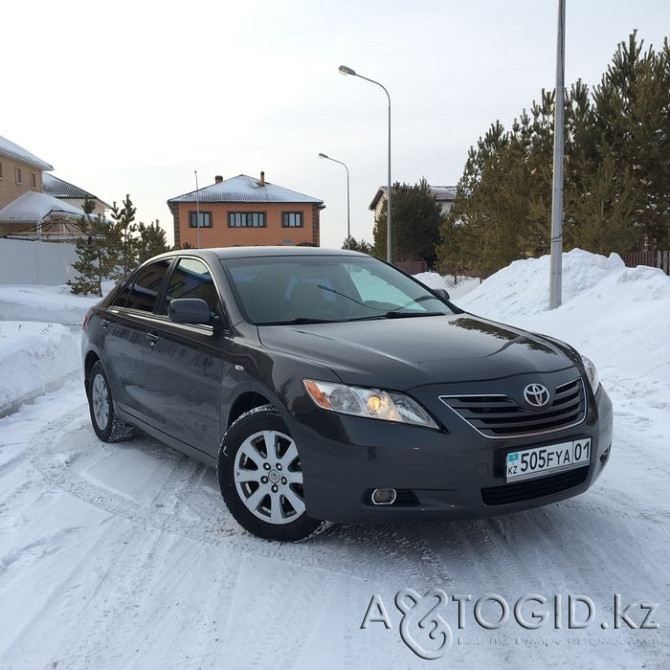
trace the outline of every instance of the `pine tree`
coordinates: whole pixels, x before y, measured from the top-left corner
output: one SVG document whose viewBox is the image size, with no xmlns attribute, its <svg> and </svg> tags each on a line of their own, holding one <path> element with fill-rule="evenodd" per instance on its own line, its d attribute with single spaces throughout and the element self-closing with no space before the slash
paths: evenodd
<svg viewBox="0 0 670 670">
<path fill-rule="evenodd" d="M 619 44 L 611 65 L 593 92 L 579 80 L 569 90 L 565 100 L 564 249 L 576 246 L 599 253 L 624 252 L 637 248 L 670 248 L 670 61 L 670 47 L 666 38 L 662 52 L 644 51 L 634 32 L 626 43 Z M 470 150 L 452 210 L 442 226 L 438 255 L 442 270 L 475 273 L 485 276 L 519 257 L 548 253 L 550 242 L 554 93 L 543 90 L 539 101 L 515 120 L 509 132 L 497 121 Z"/>
<path fill-rule="evenodd" d="M 621 210 L 619 199 L 632 201 L 626 225 L 638 228 L 637 247 L 667 249 L 670 244 L 670 113 L 670 48 L 666 37 L 663 50 L 659 53 L 650 48 L 644 51 L 635 31 L 631 34 L 627 43 L 620 43 L 611 63 L 593 94 L 598 111 L 596 126 L 603 156 L 607 154 L 614 159 L 614 187 L 611 199 L 605 205 Z"/>
<path fill-rule="evenodd" d="M 372 245 L 362 238 L 359 242 L 354 236 L 350 236 L 345 239 L 341 249 L 357 251 L 369 254 L 373 253 L 373 249 Z"/>
<path fill-rule="evenodd" d="M 134 222 L 136 210 L 128 194 L 120 207 L 113 201 L 111 217 L 113 221 L 108 232 L 108 254 L 112 268 L 110 278 L 119 279 L 125 276 L 137 264 L 137 246 L 134 234 L 138 229 Z"/>
<path fill-rule="evenodd" d="M 137 262 L 141 263 L 152 257 L 165 252 L 169 250 L 165 231 L 160 226 L 158 220 L 147 225 L 141 222 L 137 225 L 137 232 L 139 236 L 136 241 Z"/>
<path fill-rule="evenodd" d="M 436 258 L 435 247 L 439 240 L 439 231 L 442 220 L 441 210 L 434 197 L 426 180 L 422 179 L 418 184 L 396 183 L 392 189 L 391 201 L 392 227 L 392 257 L 394 261 L 425 260 L 430 267 Z M 375 255 L 385 258 L 387 239 L 387 213 L 388 199 L 385 199 L 375 222 L 373 233 Z"/>
<path fill-rule="evenodd" d="M 80 218 L 79 226 L 85 236 L 77 239 L 76 246 L 77 260 L 72 267 L 79 274 L 76 278 L 67 282 L 70 287 L 72 293 L 86 295 L 91 294 L 102 296 L 102 282 L 108 272 L 107 251 L 107 234 L 108 224 L 99 216 L 93 218 L 91 215 L 95 206 L 94 202 L 87 197 L 82 207 L 86 215 Z"/>
</svg>

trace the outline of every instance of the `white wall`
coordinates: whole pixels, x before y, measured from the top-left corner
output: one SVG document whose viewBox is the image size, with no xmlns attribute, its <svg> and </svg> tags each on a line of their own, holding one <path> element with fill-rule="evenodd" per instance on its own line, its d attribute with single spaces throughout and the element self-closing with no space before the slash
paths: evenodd
<svg viewBox="0 0 670 670">
<path fill-rule="evenodd" d="M 63 284 L 69 279 L 74 279 L 76 274 L 71 267 L 77 258 L 74 244 L 16 240 L 0 239 L 0 284 L 29 284 L 58 285 Z"/>
</svg>

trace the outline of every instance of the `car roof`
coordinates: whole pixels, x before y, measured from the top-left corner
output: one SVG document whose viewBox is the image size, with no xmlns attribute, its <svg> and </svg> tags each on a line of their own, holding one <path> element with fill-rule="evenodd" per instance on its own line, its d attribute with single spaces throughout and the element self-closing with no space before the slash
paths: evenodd
<svg viewBox="0 0 670 670">
<path fill-rule="evenodd" d="M 355 251 L 315 247 L 295 246 L 241 246 L 235 247 L 175 250 L 162 255 L 162 257 L 178 255 L 190 255 L 210 258 L 214 256 L 220 259 L 249 258 L 270 257 L 303 256 L 351 256 L 364 257 L 368 255 Z"/>
</svg>

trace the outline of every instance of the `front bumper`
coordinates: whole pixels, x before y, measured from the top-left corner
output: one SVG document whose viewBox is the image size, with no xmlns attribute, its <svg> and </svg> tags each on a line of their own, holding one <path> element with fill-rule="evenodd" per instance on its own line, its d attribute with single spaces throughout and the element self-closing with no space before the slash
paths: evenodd
<svg viewBox="0 0 670 670">
<path fill-rule="evenodd" d="M 492 439 L 483 435 L 461 420 L 449 417 L 440 431 L 414 426 L 341 415 L 311 407 L 290 427 L 301 454 L 307 513 L 314 518 L 338 522 L 385 522 L 427 518 L 481 517 L 517 511 L 562 500 L 583 493 L 593 484 L 606 464 L 612 442 L 612 403 L 601 386 L 595 398 L 589 390 L 589 404 L 584 421 L 575 427 L 546 434 L 512 439 Z M 511 449 L 550 445 L 588 437 L 593 445 L 589 465 L 555 474 L 549 474 L 519 483 L 505 483 L 503 467 L 505 453 Z M 374 506 L 369 495 L 375 488 L 394 488 L 400 493 L 394 505 Z"/>
</svg>

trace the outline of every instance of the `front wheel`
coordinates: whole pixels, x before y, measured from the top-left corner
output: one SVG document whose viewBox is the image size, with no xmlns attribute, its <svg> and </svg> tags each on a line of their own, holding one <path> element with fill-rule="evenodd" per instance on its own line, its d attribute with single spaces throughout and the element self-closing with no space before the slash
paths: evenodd
<svg viewBox="0 0 670 670">
<path fill-rule="evenodd" d="M 253 409 L 239 417 L 225 434 L 219 454 L 217 473 L 222 496 L 233 517 L 247 530 L 253 534 L 266 539 L 282 541 L 296 541 L 305 539 L 320 533 L 328 524 L 311 518 L 306 513 L 303 489 L 303 474 L 298 449 L 286 426 L 274 407 L 268 405 Z"/>
</svg>

